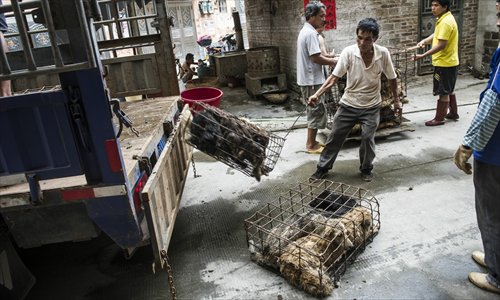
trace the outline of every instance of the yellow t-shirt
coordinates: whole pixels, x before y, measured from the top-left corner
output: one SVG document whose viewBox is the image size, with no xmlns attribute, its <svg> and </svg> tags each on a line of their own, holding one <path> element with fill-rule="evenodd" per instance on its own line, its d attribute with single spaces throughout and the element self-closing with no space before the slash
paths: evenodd
<svg viewBox="0 0 500 300">
<path fill-rule="evenodd" d="M 438 44 L 438 40 L 444 40 L 448 41 L 446 47 L 442 50 L 432 55 L 432 65 L 440 67 L 453 67 L 459 65 L 458 48 L 458 27 L 454 17 L 453 16 L 449 10 L 439 18 L 436 23 L 434 35 L 432 43 L 432 48 Z"/>
</svg>

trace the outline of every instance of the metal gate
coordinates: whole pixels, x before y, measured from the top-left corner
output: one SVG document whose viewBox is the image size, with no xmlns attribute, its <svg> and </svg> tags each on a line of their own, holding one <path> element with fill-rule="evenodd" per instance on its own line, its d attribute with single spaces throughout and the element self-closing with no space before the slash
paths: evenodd
<svg viewBox="0 0 500 300">
<path fill-rule="evenodd" d="M 155 1 L 149 1 L 143 0 L 134 2 L 122 0 L 98 0 L 103 19 L 94 23 L 97 41 L 103 64 L 105 68 L 105 75 L 107 83 L 113 97 L 122 97 L 136 95 L 156 95 L 161 94 L 166 95 L 170 92 L 165 89 L 162 83 L 168 80 L 163 60 L 165 56 L 160 53 L 162 49 L 158 46 L 162 41 L 159 28 L 158 11 L 166 8 L 157 6 Z"/>
<path fill-rule="evenodd" d="M 431 8 L 432 4 L 432 0 L 420 0 L 419 5 L 419 41 L 425 38 L 434 33 L 436 18 L 433 16 Z M 458 26 L 459 32 L 459 53 L 460 51 L 460 47 L 462 34 L 463 12 L 463 1 L 459 0 L 450 0 L 450 10 L 455 18 Z M 432 72 L 433 70 L 431 57 L 429 56 L 417 62 L 417 69 L 418 75 L 428 74 Z M 427 45 L 424 52 L 430 49 L 432 45 Z"/>
<path fill-rule="evenodd" d="M 136 95 L 166 96 L 179 94 L 179 90 L 175 70 L 175 64 L 170 47 L 171 43 L 170 32 L 166 19 L 166 9 L 163 0 L 96 0 L 98 14 L 101 20 L 93 19 L 92 26 L 96 28 L 90 32 L 95 36 L 105 70 L 104 72 L 112 97 L 122 97 Z M 22 29 L 14 25 L 9 25 L 9 31 L 5 36 L 9 46 L 9 56 L 19 56 L 23 33 L 27 35 L 27 43 L 33 46 L 34 50 L 42 66 L 49 63 L 45 61 L 51 58 L 49 39 L 45 27 L 35 22 L 43 23 L 43 15 L 35 10 L 40 6 L 39 1 L 31 1 L 27 4 L 22 4 L 30 9 L 22 14 L 30 28 Z M 12 79 L 13 91 L 17 92 L 41 87 L 59 85 L 58 75 L 41 71 L 27 73 Z M 72 36 L 61 30 L 56 31 L 57 44 L 61 44 Z M 8 24 L 15 24 L 13 14 L 9 12 L 5 14 Z M 89 18 L 90 14 L 81 17 Z M 89 9 L 86 13 L 91 14 Z"/>
<path fill-rule="evenodd" d="M 192 5 L 191 1 L 182 2 L 174 1 L 167 1 L 167 13 L 169 17 L 173 17 L 173 21 L 174 25 L 171 29 L 172 37 L 172 41 L 175 45 L 174 52 L 175 57 L 183 61 L 187 53 L 193 53 L 197 57 L 201 57 L 200 48 L 197 43 L 197 38 L 196 29 Z"/>
</svg>

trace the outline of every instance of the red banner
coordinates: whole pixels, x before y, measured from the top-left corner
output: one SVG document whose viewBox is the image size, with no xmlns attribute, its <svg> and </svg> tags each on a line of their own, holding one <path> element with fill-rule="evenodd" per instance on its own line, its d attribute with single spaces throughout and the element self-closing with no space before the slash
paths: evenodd
<svg viewBox="0 0 500 300">
<path fill-rule="evenodd" d="M 325 30 L 334 29 L 336 29 L 336 7 L 335 0 L 324 0 L 320 1 L 326 6 L 326 23 Z M 309 0 L 304 0 L 304 9 L 309 2 Z"/>
</svg>

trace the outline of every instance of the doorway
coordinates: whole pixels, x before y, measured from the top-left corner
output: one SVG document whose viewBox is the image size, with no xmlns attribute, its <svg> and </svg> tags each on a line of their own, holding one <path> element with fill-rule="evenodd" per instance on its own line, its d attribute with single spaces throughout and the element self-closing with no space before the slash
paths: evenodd
<svg viewBox="0 0 500 300">
<path fill-rule="evenodd" d="M 171 29 L 171 36 L 173 44 L 175 44 L 174 53 L 175 57 L 181 61 L 184 61 L 186 53 L 193 53 L 195 57 L 202 57 L 198 50 L 200 49 L 197 43 L 197 36 L 192 5 L 191 1 L 182 2 L 176 1 L 167 1 L 167 13 L 169 17 L 173 17 L 173 21 L 174 25 Z"/>
</svg>

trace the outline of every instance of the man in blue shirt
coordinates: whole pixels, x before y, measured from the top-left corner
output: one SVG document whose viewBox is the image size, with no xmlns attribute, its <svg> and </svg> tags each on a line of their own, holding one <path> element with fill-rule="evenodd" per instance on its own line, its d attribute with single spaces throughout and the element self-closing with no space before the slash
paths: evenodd
<svg viewBox="0 0 500 300">
<path fill-rule="evenodd" d="M 485 290 L 500 294 L 500 159 L 500 96 L 500 77 L 499 73 L 500 61 L 500 48 L 493 54 L 490 71 L 490 79 L 487 85 L 487 89 L 481 94 L 480 101 L 477 111 L 459 149 L 455 152 L 454 161 L 458 168 L 469 174 L 473 173 L 473 179 L 475 190 L 475 202 L 478 225 L 480 231 L 484 249 L 484 253 L 480 251 L 474 251 L 471 256 L 478 264 L 486 268 L 487 273 L 471 272 L 468 277 L 472 283 Z M 500 0 L 496 0 L 497 27 L 500 31 Z M 474 158 L 473 171 L 471 164 L 467 162 L 472 154 Z"/>
</svg>

